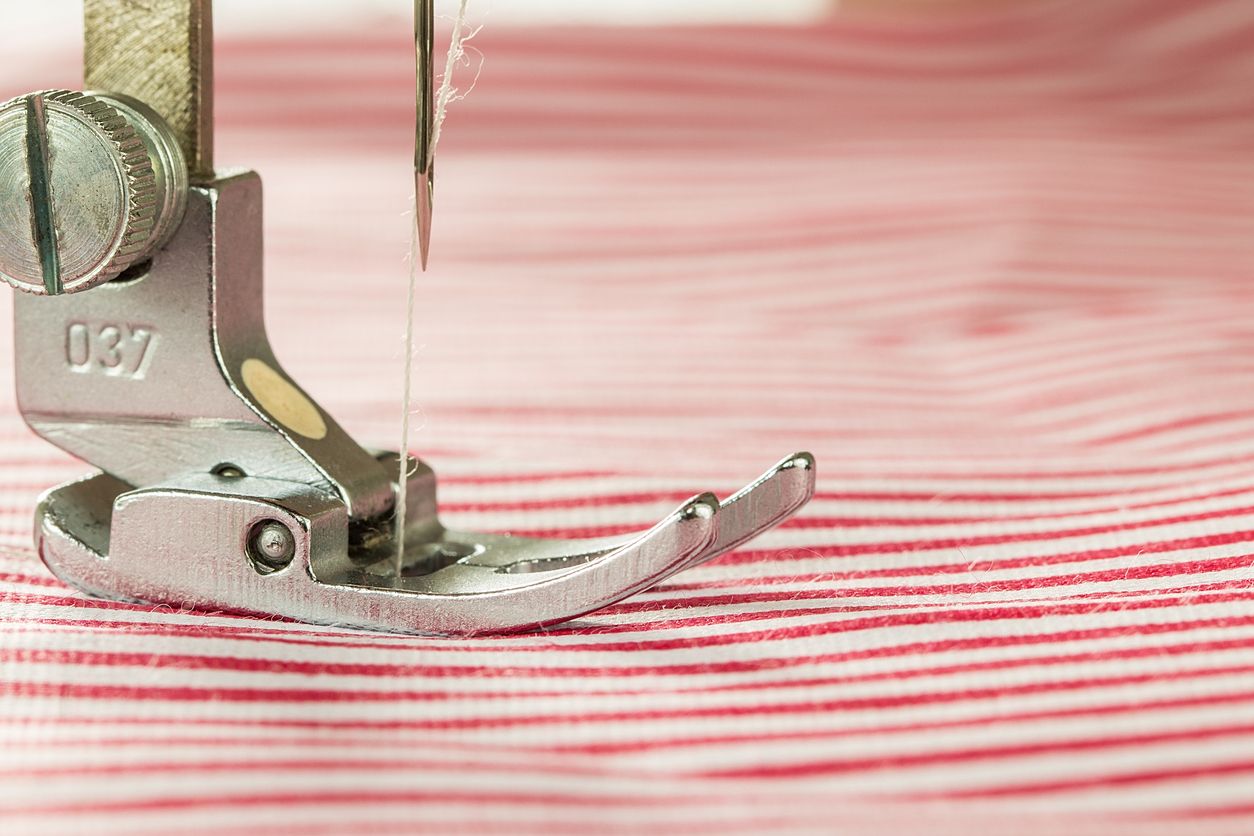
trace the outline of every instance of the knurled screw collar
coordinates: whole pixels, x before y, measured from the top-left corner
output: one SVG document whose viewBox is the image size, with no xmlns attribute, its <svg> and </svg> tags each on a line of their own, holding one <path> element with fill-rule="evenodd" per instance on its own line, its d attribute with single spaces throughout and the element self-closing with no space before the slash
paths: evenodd
<svg viewBox="0 0 1254 836">
<path fill-rule="evenodd" d="M 182 220 L 188 197 L 188 168 L 178 142 L 162 118 L 141 102 L 118 94 L 54 90 L 22 96 L 0 105 L 0 279 L 20 290 L 41 295 L 79 292 L 112 280 L 165 245 Z"/>
</svg>

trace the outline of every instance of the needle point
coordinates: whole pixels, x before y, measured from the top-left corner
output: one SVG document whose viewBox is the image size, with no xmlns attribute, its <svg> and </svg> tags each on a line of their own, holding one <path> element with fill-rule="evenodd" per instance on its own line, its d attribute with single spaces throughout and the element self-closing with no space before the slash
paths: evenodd
<svg viewBox="0 0 1254 836">
<path fill-rule="evenodd" d="M 426 271 L 428 264 L 431 234 L 433 210 L 433 173 L 429 170 L 418 172 L 415 180 L 416 192 L 416 228 L 419 254 L 422 270 Z"/>
</svg>

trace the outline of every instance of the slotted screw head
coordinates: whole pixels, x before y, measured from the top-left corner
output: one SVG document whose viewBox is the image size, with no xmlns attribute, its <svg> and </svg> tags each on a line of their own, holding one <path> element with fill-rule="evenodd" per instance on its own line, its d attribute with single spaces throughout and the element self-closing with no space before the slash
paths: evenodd
<svg viewBox="0 0 1254 836">
<path fill-rule="evenodd" d="M 138 101 L 119 95 L 56 90 L 26 95 L 0 105 L 0 279 L 20 290 L 45 296 L 82 291 L 115 278 L 162 246 L 181 222 L 187 204 L 188 176 L 184 155 L 169 128 L 157 114 Z"/>
</svg>

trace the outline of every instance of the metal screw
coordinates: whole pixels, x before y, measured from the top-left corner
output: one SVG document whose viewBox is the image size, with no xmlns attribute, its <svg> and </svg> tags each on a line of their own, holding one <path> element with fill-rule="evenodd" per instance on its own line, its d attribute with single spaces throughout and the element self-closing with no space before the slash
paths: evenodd
<svg viewBox="0 0 1254 836">
<path fill-rule="evenodd" d="M 77 292 L 114 279 L 164 245 L 181 222 L 187 202 L 188 175 L 181 149 L 162 118 L 138 101 L 113 94 L 86 94 L 63 90 L 31 94 L 0 104 L 0 216 L 14 222 L 0 226 L 0 279 L 20 290 L 43 296 Z"/>
<path fill-rule="evenodd" d="M 288 527 L 274 520 L 266 520 L 254 526 L 249 542 L 248 553 L 256 568 L 265 575 L 286 567 L 294 559 L 296 548 L 295 538 Z"/>
</svg>

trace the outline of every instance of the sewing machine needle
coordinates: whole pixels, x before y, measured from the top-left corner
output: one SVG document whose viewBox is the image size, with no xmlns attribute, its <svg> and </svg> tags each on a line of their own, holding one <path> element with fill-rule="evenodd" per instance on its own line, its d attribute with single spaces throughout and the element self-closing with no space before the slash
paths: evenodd
<svg viewBox="0 0 1254 836">
<path fill-rule="evenodd" d="M 415 143 L 415 183 L 417 235 L 422 269 L 427 270 L 433 209 L 434 169 L 435 93 L 434 68 L 434 0 L 415 0 L 415 24 L 417 125 Z"/>
</svg>

